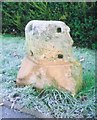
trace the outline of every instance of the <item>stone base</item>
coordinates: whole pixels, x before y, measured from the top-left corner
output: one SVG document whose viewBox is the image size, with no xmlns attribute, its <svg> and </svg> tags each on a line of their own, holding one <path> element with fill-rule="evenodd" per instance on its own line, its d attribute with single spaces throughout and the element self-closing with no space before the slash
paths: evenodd
<svg viewBox="0 0 97 120">
<path fill-rule="evenodd" d="M 56 61 L 46 61 L 48 60 L 34 62 L 30 56 L 26 56 L 23 60 L 21 66 L 21 67 L 18 74 L 17 79 L 16 81 L 18 85 L 27 85 L 31 84 L 35 87 L 40 89 L 44 89 L 42 88 L 53 85 L 58 87 L 69 91 L 74 95 L 79 91 L 82 85 L 82 69 L 81 64 L 76 61 L 70 62 L 65 62 L 65 61 L 60 59 Z"/>
</svg>

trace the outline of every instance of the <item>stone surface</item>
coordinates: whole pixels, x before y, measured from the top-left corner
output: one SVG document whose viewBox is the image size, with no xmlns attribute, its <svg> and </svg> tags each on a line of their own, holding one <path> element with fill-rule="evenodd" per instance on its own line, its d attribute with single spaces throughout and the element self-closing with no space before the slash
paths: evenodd
<svg viewBox="0 0 97 120">
<path fill-rule="evenodd" d="M 73 41 L 69 33 L 70 32 L 70 28 L 64 23 L 60 21 L 37 21 L 33 20 L 35 21 L 30 21 L 25 28 L 26 44 L 26 50 L 27 52 L 25 57 L 22 62 L 21 67 L 17 76 L 17 84 L 21 85 L 25 85 L 34 84 L 32 85 L 40 89 L 43 89 L 44 87 L 53 85 L 63 89 L 68 90 L 74 95 L 79 91 L 82 85 L 82 68 L 80 63 L 74 59 L 73 55 L 72 54 L 72 47 Z"/>
<path fill-rule="evenodd" d="M 62 54 L 63 55 L 63 59 L 66 61 L 70 61 L 73 57 L 72 56 L 72 47 L 73 41 L 69 33 L 70 29 L 66 24 L 60 21 L 30 21 L 27 25 L 25 29 L 26 42 L 27 54 L 29 55 L 33 55 L 35 60 L 45 60 L 43 59 L 47 60 L 52 61 L 59 59 L 58 56 L 58 54 Z"/>
</svg>

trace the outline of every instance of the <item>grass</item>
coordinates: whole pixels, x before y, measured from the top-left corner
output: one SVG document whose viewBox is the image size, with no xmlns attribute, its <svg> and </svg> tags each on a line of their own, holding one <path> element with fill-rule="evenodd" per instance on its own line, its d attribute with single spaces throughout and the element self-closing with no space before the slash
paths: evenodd
<svg viewBox="0 0 97 120">
<path fill-rule="evenodd" d="M 24 87 L 16 87 L 16 83 L 15 82 L 17 74 L 18 71 L 20 67 L 21 61 L 25 54 L 25 50 L 24 45 L 25 43 L 24 38 L 20 37 L 14 37 L 9 35 L 0 36 L 0 44 L 2 38 L 2 55 L 3 55 L 0 63 L 1 69 L 0 76 L 2 73 L 2 79 L 0 79 L 0 89 L 2 89 L 2 97 L 8 100 L 10 100 L 16 97 L 20 97 L 19 98 L 17 101 L 17 103 L 19 103 L 24 106 L 30 108 L 34 108 L 42 112 L 47 114 L 47 113 L 51 114 L 54 118 L 94 118 L 95 116 L 95 69 L 95 52 L 92 50 L 91 50 L 84 48 L 79 48 L 73 47 L 73 53 L 76 59 L 81 60 L 79 59 L 84 58 L 84 61 L 82 61 L 83 73 L 83 87 L 79 93 L 74 97 L 68 92 L 62 91 L 60 91 L 56 88 L 52 87 L 46 88 L 40 92 L 40 91 L 33 87 L 32 85 Z"/>
</svg>

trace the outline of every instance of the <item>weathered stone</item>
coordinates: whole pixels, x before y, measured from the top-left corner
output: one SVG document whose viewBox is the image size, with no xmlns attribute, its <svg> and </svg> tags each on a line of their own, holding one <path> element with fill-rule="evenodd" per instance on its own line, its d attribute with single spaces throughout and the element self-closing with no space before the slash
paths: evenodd
<svg viewBox="0 0 97 120">
<path fill-rule="evenodd" d="M 25 29 L 26 41 L 27 54 L 30 55 L 34 56 L 34 59 L 37 60 L 45 60 L 43 59 L 47 60 L 52 61 L 59 59 L 58 56 L 58 54 L 62 54 L 63 55 L 63 59 L 66 61 L 68 61 L 72 59 L 72 46 L 73 42 L 72 38 L 71 38 L 69 33 L 70 29 L 66 24 L 60 21 L 32 21 L 28 23 Z"/>
<path fill-rule="evenodd" d="M 25 29 L 26 41 L 26 48 L 27 54 L 25 58 L 24 58 L 20 69 L 17 78 L 17 84 L 21 85 L 25 85 L 34 84 L 32 85 L 40 89 L 43 89 L 44 87 L 53 85 L 59 87 L 57 88 L 62 88 L 66 90 L 69 90 L 74 96 L 80 89 L 82 85 L 82 69 L 81 64 L 74 59 L 72 53 L 72 47 L 73 41 L 69 33 L 70 31 L 69 27 L 64 23 L 60 21 L 30 21 L 27 25 Z"/>
</svg>

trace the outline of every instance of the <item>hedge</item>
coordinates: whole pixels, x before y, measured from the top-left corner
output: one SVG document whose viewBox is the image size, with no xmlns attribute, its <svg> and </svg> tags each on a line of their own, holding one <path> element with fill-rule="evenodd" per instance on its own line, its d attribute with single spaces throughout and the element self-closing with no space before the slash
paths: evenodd
<svg viewBox="0 0 97 120">
<path fill-rule="evenodd" d="M 8 33 L 13 34 L 20 35 L 24 36 L 24 29 L 27 23 L 31 20 L 36 20 L 34 19 L 41 20 L 60 20 L 66 23 L 71 29 L 71 33 L 70 33 L 74 41 L 74 45 L 82 47 L 86 47 L 94 49 L 97 48 L 97 43 L 96 38 L 97 34 L 97 30 L 96 25 L 97 27 L 96 10 L 96 3 L 90 2 L 68 2 L 3 2 L 2 5 L 2 32 L 4 33 Z"/>
</svg>

